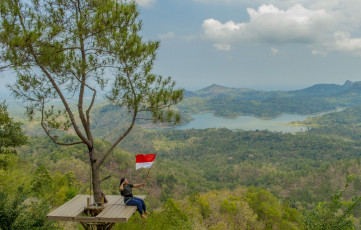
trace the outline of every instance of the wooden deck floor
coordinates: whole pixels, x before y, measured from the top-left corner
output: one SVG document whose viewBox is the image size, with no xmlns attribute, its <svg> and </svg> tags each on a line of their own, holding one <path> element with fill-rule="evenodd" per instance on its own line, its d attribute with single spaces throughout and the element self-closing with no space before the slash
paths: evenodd
<svg viewBox="0 0 361 230">
<path fill-rule="evenodd" d="M 95 223 L 103 222 L 110 223 L 127 222 L 129 218 L 133 215 L 136 210 L 136 206 L 125 206 L 124 204 L 123 197 L 119 195 L 107 195 L 108 202 L 104 206 L 104 210 L 94 217 L 80 216 L 84 210 L 87 205 L 87 198 L 89 198 L 89 195 L 77 195 L 72 199 L 56 209 L 47 215 L 46 217 L 48 220 L 63 221 L 74 221 L 88 223 L 90 222 Z M 140 198 L 145 199 L 145 195 L 135 195 Z M 93 197 L 91 197 L 91 203 L 93 203 Z"/>
</svg>

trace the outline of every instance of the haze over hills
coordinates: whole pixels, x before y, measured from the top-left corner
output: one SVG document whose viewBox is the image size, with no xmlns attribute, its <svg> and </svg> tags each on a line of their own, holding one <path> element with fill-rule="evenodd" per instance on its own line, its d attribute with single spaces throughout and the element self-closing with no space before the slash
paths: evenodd
<svg viewBox="0 0 361 230">
<path fill-rule="evenodd" d="M 352 107 L 360 104 L 361 100 L 361 81 L 356 82 L 346 81 L 343 85 L 331 84 L 317 84 L 304 89 L 287 91 L 262 91 L 243 88 L 231 88 L 213 84 L 213 85 L 194 92 L 187 92 L 185 100 L 178 107 L 187 113 L 213 112 L 216 116 L 225 117 L 235 117 L 245 115 L 267 118 L 272 118 L 281 115 L 282 113 L 299 114 L 303 114 L 308 115 L 333 110 L 339 107 Z"/>
<path fill-rule="evenodd" d="M 356 82 L 346 81 L 343 85 L 331 84 L 318 84 L 300 90 L 280 91 L 263 91 L 244 88 L 234 88 L 226 87 L 214 84 L 196 91 L 185 91 L 185 98 L 177 107 L 182 114 L 182 124 L 189 123 L 192 119 L 191 115 L 206 112 L 210 112 L 219 117 L 232 118 L 244 115 L 249 116 L 253 116 L 265 119 L 272 118 L 285 114 L 296 114 L 305 115 L 316 114 L 335 110 L 340 107 L 345 108 L 350 108 L 361 104 L 361 81 Z M 109 127 L 128 122 L 130 118 L 125 110 L 114 106 L 108 103 L 104 98 L 97 101 L 93 111 L 94 119 L 92 126 L 96 130 L 96 133 L 107 133 Z M 22 108 L 12 100 L 5 101 L 9 106 L 9 111 L 20 120 L 24 119 Z M 139 119 L 136 124 L 149 128 L 158 128 L 169 127 L 169 124 L 163 125 L 155 124 L 147 119 Z M 40 129 L 36 131 L 40 126 L 26 123 L 28 134 L 43 133 Z M 115 113 L 120 114 L 116 120 L 113 119 Z M 311 123 L 301 124 L 310 128 Z M 76 103 L 76 98 L 73 98 L 74 104 Z M 146 113 L 141 116 L 147 118 Z"/>
<path fill-rule="evenodd" d="M 196 91 L 186 91 L 186 97 L 198 96 L 201 97 L 215 97 L 236 96 L 242 98 L 246 98 L 245 94 L 248 95 L 250 99 L 254 99 L 258 97 L 257 94 L 262 95 L 262 97 L 271 97 L 277 95 L 281 95 L 288 96 L 286 95 L 299 96 L 331 96 L 339 94 L 346 94 L 350 92 L 360 90 L 361 94 L 361 81 L 357 81 L 353 82 L 348 80 L 342 85 L 332 84 L 318 84 L 302 89 L 298 90 L 280 91 L 271 91 L 255 90 L 247 88 L 235 88 L 227 87 L 215 84 L 209 86 Z"/>
</svg>

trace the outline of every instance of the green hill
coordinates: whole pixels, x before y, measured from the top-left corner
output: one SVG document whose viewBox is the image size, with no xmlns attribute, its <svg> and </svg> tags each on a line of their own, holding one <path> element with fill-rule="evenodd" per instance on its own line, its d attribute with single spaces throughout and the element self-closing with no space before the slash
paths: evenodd
<svg viewBox="0 0 361 230">
<path fill-rule="evenodd" d="M 229 88 L 217 85 L 212 85 L 203 89 L 194 92 L 194 96 L 187 97 L 179 106 L 180 110 L 189 113 L 212 112 L 217 116 L 226 117 L 234 117 L 244 115 L 248 115 L 266 118 L 270 118 L 278 116 L 283 113 L 302 114 L 313 114 L 327 111 L 334 110 L 338 107 L 351 107 L 360 104 L 361 98 L 361 82 L 353 82 L 347 81 L 344 85 L 328 84 L 318 84 L 304 89 L 291 91 L 260 91 L 248 89 L 243 89 Z"/>
<path fill-rule="evenodd" d="M 348 108 L 338 112 L 335 112 L 313 117 L 309 118 L 304 121 L 296 122 L 313 128 L 308 132 L 315 134 L 319 134 L 328 136 L 332 136 L 336 138 L 355 140 L 357 141 L 361 139 L 361 106 L 357 106 Z"/>
<path fill-rule="evenodd" d="M 104 165 L 101 176 L 113 176 L 102 184 L 105 194 L 118 194 L 119 177 L 125 176 L 137 183 L 145 178 L 146 171 L 134 171 L 134 157 L 136 153 L 157 152 L 157 158 L 146 188 L 135 192 L 148 195 L 147 203 L 152 210 L 158 210 L 144 227 L 135 215 L 127 226 L 131 229 L 139 229 L 140 225 L 147 229 L 152 229 L 172 223 L 176 226 L 189 226 L 189 229 L 197 229 L 196 226 L 202 226 L 208 229 L 216 229 L 223 225 L 225 229 L 234 229 L 235 224 L 249 223 L 250 229 L 262 229 L 266 226 L 279 226 L 289 226 L 285 229 L 298 229 L 300 224 L 299 219 L 304 211 L 311 209 L 320 201 L 327 201 L 334 192 L 345 184 L 347 175 L 352 174 L 361 175 L 360 142 L 348 142 L 312 135 L 297 135 L 266 132 L 236 132 L 220 129 L 156 132 L 138 128 L 121 146 L 128 151 L 117 148 Z M 60 186 L 47 190 L 47 184 L 43 184 L 43 193 L 52 198 L 55 205 L 59 205 L 71 196 L 73 190 L 83 194 L 88 192 L 89 169 L 86 150 L 79 146 L 68 148 L 55 145 L 45 137 L 31 137 L 29 145 L 19 148 L 19 156 L 35 169 L 45 165 L 53 181 L 60 180 L 54 175 L 66 175 L 70 172 L 78 182 L 77 188 L 67 184 L 60 193 Z M 361 183 L 357 178 L 345 195 L 346 198 L 360 195 Z M 97 139 L 98 146 L 106 147 L 109 143 Z M 353 213 L 357 218 L 361 214 L 361 210 L 357 208 Z M 48 186 L 54 186 L 52 181 Z"/>
<path fill-rule="evenodd" d="M 237 229 L 236 225 L 252 229 L 307 229 L 305 224 L 319 219 L 325 213 L 339 213 L 348 208 L 344 205 L 352 204 L 334 196 L 335 205 L 329 200 L 337 190 L 345 185 L 347 176 L 351 174 L 361 175 L 361 140 L 333 138 L 328 135 L 310 132 L 292 134 L 263 131 L 233 131 L 225 129 L 185 130 L 171 130 L 165 131 L 145 130 L 138 125 L 133 131 L 109 157 L 101 170 L 101 177 L 112 176 L 101 185 L 105 194 L 118 194 L 119 178 L 125 176 L 135 183 L 143 181 L 146 175 L 146 170 L 135 171 L 134 156 L 138 153 L 157 153 L 157 159 L 146 188 L 135 192 L 148 195 L 147 203 L 154 213 L 148 222 L 140 222 L 135 215 L 126 227 L 130 229 L 159 229 L 159 227 L 179 229 L 179 225 L 184 229 Z M 18 149 L 18 157 L 0 156 L 5 165 L 0 165 L 0 172 L 3 179 L 0 184 L 4 199 L 11 205 L 17 200 L 9 193 L 18 194 L 15 190 L 21 185 L 14 186 L 17 181 L 24 181 L 27 193 L 18 192 L 28 199 L 37 199 L 41 201 L 33 208 L 40 209 L 44 205 L 48 208 L 36 217 L 41 219 L 49 208 L 58 206 L 78 193 L 89 193 L 89 167 L 87 149 L 80 145 L 69 147 L 57 146 L 46 137 L 31 136 L 28 144 Z M 97 136 L 107 137 L 108 141 L 96 139 L 100 151 L 106 148 L 117 134 L 117 128 L 114 132 L 109 131 L 110 125 L 122 127 L 123 118 L 116 121 L 111 118 L 115 108 L 104 105 L 96 108 L 95 113 L 99 112 L 94 128 Z M 346 200 L 360 196 L 361 179 L 357 178 L 343 194 Z M 361 215 L 361 208 L 355 205 L 343 220 L 350 221 L 349 214 L 355 216 L 354 226 L 358 226 L 357 220 Z M 58 138 L 72 140 L 73 136 L 67 134 Z M 357 117 L 358 108 L 343 111 L 351 112 Z M 328 202 L 338 208 L 329 210 Z M 327 215 L 329 219 L 336 220 L 336 216 Z M 23 215 L 19 205 L 19 217 Z M 116 228 L 120 229 L 125 226 L 117 225 Z M 66 226 L 67 230 L 77 228 Z M 344 125 L 351 126 L 352 118 L 349 123 Z M 50 227 L 59 228 L 61 224 Z"/>
</svg>

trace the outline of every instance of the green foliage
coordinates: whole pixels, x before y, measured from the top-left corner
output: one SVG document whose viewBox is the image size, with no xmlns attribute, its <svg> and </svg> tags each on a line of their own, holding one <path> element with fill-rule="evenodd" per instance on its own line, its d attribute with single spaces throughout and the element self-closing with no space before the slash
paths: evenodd
<svg viewBox="0 0 361 230">
<path fill-rule="evenodd" d="M 22 187 L 18 187 L 18 189 L 15 194 L 9 195 L 5 193 L 0 191 L 0 229 L 4 230 L 27 229 L 34 229 L 41 230 L 56 229 L 53 223 L 46 221 L 45 217 L 49 211 L 49 206 L 46 201 L 42 201 L 34 200 L 27 195 L 30 195 L 24 192 Z"/>
<path fill-rule="evenodd" d="M 193 195 L 184 200 L 180 201 L 180 205 L 189 217 L 192 223 L 193 229 L 299 229 L 299 223 L 297 219 L 300 213 L 296 210 L 288 207 L 267 191 L 260 189 L 252 188 L 238 187 L 232 191 L 226 189 L 222 190 L 212 191 L 205 193 Z"/>
<path fill-rule="evenodd" d="M 337 112 L 331 113 L 309 118 L 301 123 L 305 124 L 306 126 L 313 127 L 308 131 L 313 134 L 319 134 L 328 136 L 332 136 L 336 138 L 347 139 L 356 140 L 354 141 L 360 140 L 361 136 L 361 119 L 360 115 L 361 111 L 361 106 L 357 106 L 353 107 Z"/>
<path fill-rule="evenodd" d="M 357 175 L 361 173 L 360 142 L 333 138 L 311 133 L 288 134 L 263 131 L 244 132 L 221 129 L 170 131 L 157 132 L 144 130 L 137 127 L 122 145 L 126 149 L 132 152 L 157 153 L 158 159 L 148 183 L 149 188 L 137 192 L 147 195 L 147 203 L 152 211 L 168 198 L 184 201 L 174 201 L 175 206 L 187 217 L 186 224 L 189 228 L 198 229 L 296 229 L 304 227 L 298 222 L 303 221 L 301 212 L 310 209 L 318 210 L 309 221 L 316 221 L 326 213 L 329 218 L 328 223 L 336 223 L 342 213 L 348 213 L 346 220 L 349 225 L 354 218 L 353 227 L 358 228 L 357 222 L 360 215 L 360 209 L 358 205 L 351 207 L 353 200 L 349 197 L 359 197 L 361 186 L 360 180 L 356 178 L 354 182 L 342 195 L 348 199 L 336 201 L 343 204 L 340 208 L 330 208 L 327 202 L 317 203 L 332 195 L 333 191 L 345 182 L 345 175 L 352 173 Z M 78 187 L 70 185 L 74 178 L 87 181 L 82 174 L 89 169 L 84 161 L 88 160 L 81 146 L 60 147 L 41 137 L 31 137 L 29 145 L 20 148 L 19 155 L 38 165 L 33 170 L 33 175 L 27 183 L 27 188 L 31 190 L 33 181 L 39 183 L 54 196 L 44 195 L 37 199 L 48 199 L 51 204 L 60 205 L 79 191 L 85 192 L 85 183 Z M 128 175 L 129 169 L 134 167 L 132 154 L 120 149 L 115 149 L 114 153 L 105 163 L 101 175 L 115 175 L 102 185 L 107 194 L 118 194 L 119 175 Z M 171 228 L 166 224 L 175 220 L 165 218 L 164 207 L 155 210 L 149 219 L 143 222 L 136 214 L 130 222 L 133 229 L 152 229 Z M 96 140 L 100 150 L 105 149 L 111 144 L 101 140 Z M 137 172 L 131 176 L 135 182 L 144 178 L 144 174 Z M 64 175 L 70 168 L 75 173 L 68 178 Z M 35 172 L 46 176 L 44 181 L 36 177 Z M 238 188 L 240 184 L 246 186 L 255 186 L 259 188 Z M 61 138 L 72 141 L 74 137 L 65 136 Z M 9 187 L 16 181 L 8 179 Z M 16 164 L 9 159 L 9 166 Z M 47 170 L 41 169 L 41 165 L 46 165 Z M 57 169 L 64 174 L 56 174 Z M 189 193 L 194 195 L 184 199 Z M 46 180 L 48 174 L 52 180 Z M 176 212 L 174 216 L 183 216 Z M 181 224 L 175 222 L 175 227 Z M 221 190 L 225 188 L 233 191 Z M 126 226 L 119 225 L 119 229 Z"/>
<path fill-rule="evenodd" d="M 18 122 L 15 122 L 9 115 L 7 111 L 7 107 L 4 102 L 0 104 L 0 154 L 9 153 L 16 153 L 15 147 L 18 147 L 27 143 L 27 138 L 23 132 L 21 128 L 22 123 Z"/>
<path fill-rule="evenodd" d="M 352 212 L 361 202 L 361 196 L 355 197 L 348 201 L 341 200 L 346 191 L 345 190 L 341 190 L 334 193 L 330 201 L 320 202 L 313 210 L 306 212 L 304 217 L 303 222 L 305 229 L 315 230 L 332 229 L 356 229 L 352 222 Z M 351 180 L 356 178 L 353 176 L 349 176 L 345 185 L 345 189 L 348 187 Z"/>
<path fill-rule="evenodd" d="M 356 125 L 361 124 L 361 119 L 360 115 L 361 111 L 361 106 L 359 105 L 349 108 L 348 108 L 342 111 L 330 113 L 319 116 L 314 117 L 307 119 L 304 123 L 307 125 L 313 125 L 313 126 L 317 125 L 321 126 L 336 125 L 334 124 L 341 125 Z"/>
<path fill-rule="evenodd" d="M 50 175 L 48 170 L 43 166 L 40 166 L 35 172 L 33 181 L 32 182 L 32 191 L 39 196 L 43 195 L 48 192 L 46 191 L 52 190 L 51 187 L 53 183 L 53 181 Z"/>
<path fill-rule="evenodd" d="M 259 187 L 270 191 L 288 202 L 290 206 L 302 209 L 309 209 L 326 197 L 330 197 L 333 191 L 344 184 L 346 176 L 351 173 L 358 175 L 361 171 L 360 141 L 348 141 L 307 133 L 290 134 L 265 131 L 233 131 L 225 129 L 187 130 L 176 130 L 159 132 L 137 129 L 122 144 L 123 148 L 131 152 L 152 153 L 156 152 L 159 158 L 156 165 L 157 169 L 153 171 L 156 181 L 154 181 L 155 191 L 160 187 L 162 188 L 161 196 L 156 196 L 163 201 L 170 197 L 179 199 L 196 191 L 204 192 L 216 189 L 228 188 L 232 189 L 239 185 Z M 177 182 L 173 186 L 171 181 L 165 182 L 168 175 L 174 175 Z M 356 195 L 361 188 L 361 184 L 354 184 L 353 195 Z"/>
<path fill-rule="evenodd" d="M 139 229 L 150 230 L 167 229 L 171 230 L 186 229 L 192 229 L 187 216 L 185 212 L 181 210 L 177 204 L 172 200 L 168 199 L 162 207 L 161 211 L 157 212 L 153 212 L 146 220 L 141 220 L 138 215 L 131 217 L 128 223 L 124 224 L 118 224 L 114 229 L 121 229 L 125 228 L 131 230 L 135 230 Z"/>
<path fill-rule="evenodd" d="M 171 131 L 154 132 L 136 128 L 132 134 L 122 143 L 123 147 L 131 152 L 146 153 L 157 153 L 158 157 L 149 181 L 149 189 L 139 192 L 149 196 L 150 207 L 158 207 L 169 198 L 180 199 L 197 191 L 202 192 L 225 188 L 232 189 L 239 185 L 259 187 L 270 191 L 289 203 L 290 207 L 296 207 L 301 210 L 311 208 L 326 197 L 330 197 L 333 191 L 344 184 L 346 175 L 353 173 L 357 175 L 361 173 L 361 161 L 358 149 L 360 143 L 340 140 L 309 134 L 285 134 L 262 131 L 247 132 L 222 129 Z M 88 173 L 88 159 L 81 146 L 60 147 L 43 137 L 31 137 L 29 145 L 22 147 L 18 154 L 38 166 L 45 165 L 52 175 L 56 170 L 65 173 L 72 170 L 77 179 L 84 182 L 90 179 Z M 101 178 L 112 174 L 112 178 L 101 184 L 106 194 L 119 194 L 117 187 L 119 183 L 119 176 L 128 176 L 131 168 L 133 181 L 142 181 L 145 176 L 142 172 L 134 171 L 134 154 L 122 150 L 117 148 L 105 163 L 105 167 L 101 172 Z M 110 145 L 106 141 L 96 140 L 101 151 Z M 361 191 L 361 183 L 354 183 L 352 195 L 357 195 L 357 191 Z M 86 193 L 87 186 L 85 182 L 78 190 Z M 65 191 L 61 192 L 59 186 L 55 191 L 59 191 L 59 197 L 65 198 Z"/>
<path fill-rule="evenodd" d="M 202 197 L 199 197 L 197 201 L 196 202 L 196 203 L 200 208 L 201 213 L 203 218 L 204 219 L 208 218 L 210 215 L 210 206 L 208 202 Z"/>
<path fill-rule="evenodd" d="M 289 221 L 297 223 L 297 217 L 299 214 L 293 209 L 289 208 L 286 204 L 282 204 L 277 198 L 272 195 L 268 191 L 260 189 L 254 187 L 250 187 L 246 195 L 246 198 L 250 206 L 257 214 L 259 220 L 265 223 L 265 229 L 296 229 L 295 225 L 291 223 L 288 223 Z"/>
<path fill-rule="evenodd" d="M 7 167 L 3 169 L 0 169 L 0 177 L 2 178 L 0 181 L 0 229 L 6 230 L 15 229 L 56 229 L 53 223 L 46 221 L 45 216 L 50 210 L 50 205 L 49 200 L 43 197 L 37 198 L 32 191 L 32 187 L 30 182 L 34 180 L 36 176 L 31 171 L 31 167 L 26 163 L 21 161 L 18 156 L 12 155 L 7 156 L 3 155 L 1 157 L 7 163 Z M 48 197 L 50 194 L 53 191 L 48 191 Z"/>
</svg>

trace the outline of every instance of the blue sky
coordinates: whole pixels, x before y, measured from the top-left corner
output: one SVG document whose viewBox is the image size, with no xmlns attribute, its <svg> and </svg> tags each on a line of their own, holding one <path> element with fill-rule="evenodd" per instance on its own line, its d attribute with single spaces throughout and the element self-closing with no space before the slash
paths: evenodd
<svg viewBox="0 0 361 230">
<path fill-rule="evenodd" d="M 244 87 L 267 90 L 284 89 L 297 89 L 320 83 L 331 83 L 342 84 L 347 80 L 357 81 L 361 79 L 361 15 L 359 11 L 361 7 L 361 1 L 357 0 L 139 0 L 140 17 L 143 22 L 143 35 L 145 39 L 160 40 L 161 44 L 155 65 L 154 72 L 165 76 L 171 76 L 177 81 L 178 86 L 193 90 L 207 86 L 214 83 L 232 87 Z"/>
<path fill-rule="evenodd" d="M 242 87 L 265 90 L 279 90 L 298 89 L 320 83 L 330 83 L 343 84 L 346 80 L 357 81 L 361 80 L 361 15 L 359 11 L 361 7 L 361 0 L 136 0 L 139 6 L 140 18 L 143 22 L 142 34 L 145 40 L 160 40 L 161 44 L 154 67 L 154 73 L 166 76 L 170 76 L 177 82 L 177 86 L 190 90 L 196 90 L 214 84 L 238 88 Z M 8 95 L 5 85 L 13 79 L 10 73 L 6 73 L 7 77 L 0 78 L 0 96 Z"/>
</svg>

